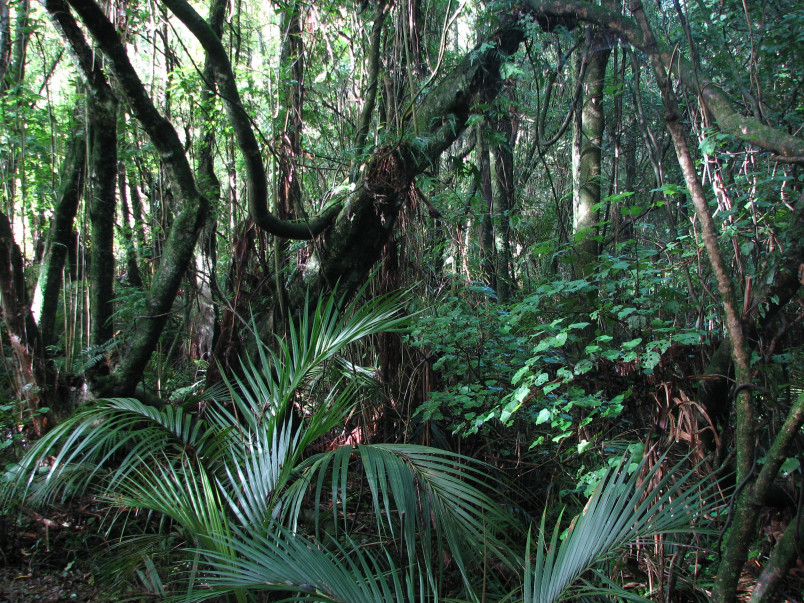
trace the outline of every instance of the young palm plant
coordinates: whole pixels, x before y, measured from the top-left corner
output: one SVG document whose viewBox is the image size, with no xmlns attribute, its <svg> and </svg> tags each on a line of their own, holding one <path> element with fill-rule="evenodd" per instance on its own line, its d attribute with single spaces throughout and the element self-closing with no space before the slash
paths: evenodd
<svg viewBox="0 0 804 603">
<path fill-rule="evenodd" d="M 646 459 L 634 468 L 627 457 L 609 469 L 594 491 L 581 514 L 573 520 L 560 542 L 561 522 L 560 517 L 547 544 L 544 515 L 541 522 L 535 560 L 531 560 L 531 548 L 529 540 L 526 555 L 523 603 L 550 603 L 561 600 L 582 600 L 596 596 L 613 597 L 635 601 L 650 601 L 636 593 L 623 589 L 599 571 L 605 562 L 614 559 L 632 545 L 650 542 L 656 536 L 689 536 L 693 527 L 715 510 L 718 503 L 717 481 L 712 479 L 695 483 L 698 468 L 684 469 L 687 459 L 681 461 L 659 479 L 658 475 L 666 455 L 661 457 L 645 472 Z M 699 534 L 712 531 L 697 525 L 695 531 Z"/>
<path fill-rule="evenodd" d="M 212 396 L 201 411 L 171 406 L 156 408 L 131 399 L 103 399 L 83 408 L 36 443 L 19 466 L 16 483 L 31 503 L 47 503 L 55 497 L 94 493 L 122 518 L 134 511 L 157 519 L 159 529 L 133 534 L 132 522 L 122 522 L 128 552 L 143 582 L 156 594 L 180 592 L 187 601 L 226 595 L 247 601 L 256 590 L 281 591 L 292 599 L 359 602 L 437 599 L 446 562 L 457 568 L 469 600 L 477 583 L 470 571 L 481 556 L 511 557 L 499 535 L 508 522 L 503 509 L 482 491 L 489 487 L 489 469 L 455 453 L 420 446 L 383 444 L 346 446 L 313 455 L 311 445 L 340 425 L 359 402 L 356 367 L 338 359 L 348 346 L 371 334 L 404 328 L 405 319 L 399 316 L 400 295 L 342 309 L 334 295 L 306 309 L 285 340 L 277 339 L 273 347 L 260 343 L 255 359 L 245 359 L 242 375 L 227 384 L 228 394 Z M 355 468 L 362 470 L 360 483 L 368 496 L 353 492 Z M 365 498 L 371 499 L 371 522 L 357 508 Z M 316 403 L 310 393 L 325 386 L 326 393 Z"/>
</svg>

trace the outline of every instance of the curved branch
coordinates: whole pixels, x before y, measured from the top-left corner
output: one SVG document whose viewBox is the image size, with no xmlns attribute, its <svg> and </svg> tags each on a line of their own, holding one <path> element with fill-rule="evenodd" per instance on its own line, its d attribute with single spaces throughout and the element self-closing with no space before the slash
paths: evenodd
<svg viewBox="0 0 804 603">
<path fill-rule="evenodd" d="M 763 124 L 756 119 L 742 115 L 736 111 L 727 93 L 706 76 L 694 70 L 692 65 L 676 51 L 671 51 L 659 43 L 659 54 L 666 69 L 674 74 L 685 86 L 702 99 L 707 108 L 711 112 L 722 131 L 744 141 L 784 157 L 797 158 L 804 156 L 804 140 Z M 582 0 L 527 0 L 527 4 L 537 16 L 557 18 L 575 18 L 605 27 L 624 41 L 646 53 L 647 47 L 639 28 L 634 21 L 618 13 Z"/>
<path fill-rule="evenodd" d="M 163 259 L 153 280 L 142 316 L 138 318 L 134 334 L 120 363 L 108 380 L 99 381 L 96 392 L 101 395 L 130 395 L 141 377 L 161 334 L 182 279 L 191 260 L 197 239 L 206 218 L 209 202 L 199 191 L 183 147 L 173 126 L 157 110 L 129 60 L 127 53 L 114 26 L 93 0 L 68 0 L 69 5 L 75 10 L 109 62 L 109 66 L 116 78 L 119 91 L 151 140 L 166 168 L 172 189 L 182 201 L 182 209 L 176 217 L 164 249 Z M 62 18 L 71 19 L 64 4 L 58 0 L 46 0 L 46 6 L 51 13 Z"/>
<path fill-rule="evenodd" d="M 165 4 L 199 41 L 203 47 L 213 68 L 216 82 L 230 122 L 234 130 L 238 146 L 244 158 L 248 183 L 250 213 L 255 222 L 264 230 L 274 235 L 291 239 L 308 240 L 320 234 L 330 226 L 340 211 L 340 206 L 336 205 L 326 210 L 319 216 L 307 221 L 291 221 L 281 220 L 269 211 L 267 177 L 261 155 L 261 150 L 251 126 L 251 121 L 242 104 L 231 64 L 220 39 L 205 20 L 184 0 L 165 0 Z"/>
</svg>

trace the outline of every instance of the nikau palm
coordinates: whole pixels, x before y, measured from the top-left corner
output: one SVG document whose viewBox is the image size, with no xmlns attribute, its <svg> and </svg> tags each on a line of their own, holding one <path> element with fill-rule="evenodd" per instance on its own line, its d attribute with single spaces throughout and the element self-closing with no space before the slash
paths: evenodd
<svg viewBox="0 0 804 603">
<path fill-rule="evenodd" d="M 693 484 L 698 468 L 683 470 L 685 459 L 659 478 L 658 473 L 663 463 L 664 455 L 643 475 L 646 460 L 634 468 L 627 457 L 607 471 L 590 498 L 581 514 L 577 516 L 560 540 L 561 528 L 560 517 L 548 545 L 544 515 L 541 522 L 535 560 L 530 557 L 531 542 L 527 545 L 523 603 L 551 603 L 558 600 L 578 600 L 596 595 L 615 596 L 634 601 L 647 601 L 651 600 L 619 587 L 599 571 L 603 563 L 624 553 L 629 545 L 648 542 L 656 536 L 689 535 L 691 526 L 715 508 L 717 491 L 715 479 Z M 595 574 L 594 584 L 586 580 L 590 573 Z M 708 532 L 707 528 L 696 528 L 697 533 Z"/>
<path fill-rule="evenodd" d="M 333 601 L 419 600 L 427 593 L 438 593 L 441 561 L 448 557 L 460 571 L 469 597 L 474 598 L 468 571 L 481 552 L 505 556 L 506 548 L 497 537 L 506 515 L 480 488 L 489 482 L 489 469 L 455 453 L 414 445 L 357 445 L 311 455 L 310 445 L 341 424 L 358 401 L 354 366 L 336 360 L 346 347 L 364 337 L 403 326 L 398 295 L 341 310 L 334 295 L 305 310 L 298 325 L 291 327 L 286 341 L 277 340 L 273 347 L 260 343 L 255 360 L 246 359 L 241 376 L 228 384 L 228 393 L 206 400 L 202 411 L 170 406 L 159 409 L 131 399 L 102 399 L 78 411 L 35 444 L 20 466 L 17 482 L 32 502 L 45 503 L 56 497 L 92 492 L 116 510 L 141 509 L 160 519 L 157 535 L 130 535 L 129 543 L 142 580 L 154 593 L 164 593 L 164 576 L 191 600 L 232 593 L 241 601 L 254 589 L 285 591 L 295 597 Z M 363 553 L 350 534 L 350 469 L 360 468 L 373 510 L 375 552 Z M 178 535 L 185 543 L 168 557 L 160 558 L 155 551 L 167 548 L 158 536 Z M 330 492 L 332 521 L 322 539 L 321 518 L 325 491 Z M 309 395 L 315 382 L 327 382 L 326 393 L 317 402 Z M 305 522 L 302 510 L 313 506 L 313 520 Z M 293 405 L 304 405 L 302 414 Z"/>
</svg>

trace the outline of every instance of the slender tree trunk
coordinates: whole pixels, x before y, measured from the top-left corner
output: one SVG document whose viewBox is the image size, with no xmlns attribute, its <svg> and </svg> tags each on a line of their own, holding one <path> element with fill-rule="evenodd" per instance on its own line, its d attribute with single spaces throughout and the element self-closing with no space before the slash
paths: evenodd
<svg viewBox="0 0 804 603">
<path fill-rule="evenodd" d="M 281 14 L 281 24 L 282 40 L 280 59 L 281 80 L 284 84 L 279 102 L 280 110 L 277 120 L 276 129 L 280 137 L 278 148 L 277 210 L 278 216 L 282 219 L 294 218 L 301 203 L 301 186 L 298 163 L 301 152 L 301 138 L 303 126 L 302 113 L 304 97 L 304 49 L 302 37 L 303 22 L 302 5 L 300 1 L 291 1 Z"/>
<path fill-rule="evenodd" d="M 494 215 L 494 200 L 491 176 L 491 167 L 489 146 L 484 131 L 484 126 L 488 124 L 485 119 L 477 125 L 476 134 L 477 138 L 476 149 L 477 163 L 480 176 L 480 185 L 479 189 L 482 202 L 482 208 L 480 214 L 480 259 L 485 282 L 491 289 L 497 292 L 498 288 L 496 264 L 495 259 L 493 213 Z"/>
<path fill-rule="evenodd" d="M 19 84 L 23 81 L 27 54 L 27 49 L 31 31 L 29 26 L 30 8 L 30 0 L 19 0 L 17 4 L 16 11 L 14 41 L 13 40 L 11 63 L 8 74 L 12 84 Z"/>
<path fill-rule="evenodd" d="M 121 229 L 125 247 L 126 263 L 126 275 L 125 279 L 126 283 L 139 289 L 143 287 L 143 282 L 138 263 L 137 250 L 136 244 L 134 238 L 128 199 L 128 187 L 125 163 L 122 160 L 118 162 L 118 187 L 121 209 L 122 227 Z"/>
<path fill-rule="evenodd" d="M 499 302 L 506 303 L 510 298 L 513 286 L 510 216 L 510 212 L 514 206 L 514 147 L 516 139 L 516 134 L 510 113 L 506 112 L 496 120 L 497 132 L 502 135 L 503 141 L 495 147 L 495 173 L 496 179 L 494 223 L 495 229 L 497 268 L 497 291 Z"/>
<path fill-rule="evenodd" d="M 194 264 L 190 275 L 196 295 L 192 310 L 190 325 L 191 357 L 214 362 L 211 358 L 219 331 L 219 306 L 213 302 L 213 292 L 224 298 L 218 289 L 216 277 L 217 265 L 217 215 L 215 210 L 218 206 L 221 186 L 214 170 L 214 150 L 216 139 L 215 123 L 204 114 L 202 129 L 198 145 L 198 167 L 197 176 L 200 189 L 209 200 L 212 208 L 206 224 L 199 238 Z M 207 56 L 205 61 L 204 72 L 205 85 L 202 91 L 202 108 L 210 113 L 215 99 L 215 82 L 212 63 Z M 226 0 L 214 0 L 210 8 L 209 24 L 214 33 L 221 38 L 227 5 Z"/>
<path fill-rule="evenodd" d="M 280 220 L 294 219 L 302 210 L 301 175 L 299 171 L 303 125 L 302 113 L 304 100 L 304 46 L 302 36 L 304 22 L 303 7 L 300 1 L 293 0 L 282 10 L 280 28 L 282 39 L 280 54 L 280 67 L 282 87 L 279 102 L 279 113 L 276 121 L 275 130 L 280 138 L 278 145 L 278 164 L 276 206 L 276 213 Z M 284 283 L 288 261 L 288 240 L 274 236 L 273 245 L 275 296 L 281 316 L 287 316 L 287 298 Z"/>
<path fill-rule="evenodd" d="M 86 163 L 86 139 L 83 132 L 75 131 L 71 138 L 61 173 L 62 181 L 45 248 L 44 254 L 34 295 L 33 316 L 38 323 L 44 347 L 56 344 L 55 323 L 63 281 L 63 273 L 69 250 L 75 244 L 74 229 L 74 222 L 82 192 Z"/>
<path fill-rule="evenodd" d="M 586 67 L 584 72 L 584 82 L 581 113 L 576 118 L 573 133 L 573 231 L 576 239 L 575 248 L 578 273 L 585 276 L 590 274 L 594 263 L 599 253 L 599 244 L 596 237 L 601 197 L 601 147 L 605 126 L 602 102 L 606 71 L 610 53 L 600 28 L 593 28 L 586 43 Z"/>
<path fill-rule="evenodd" d="M 380 70 L 381 60 L 380 56 L 382 39 L 382 32 L 386 16 L 386 0 L 380 0 L 376 5 L 376 17 L 371 30 L 368 60 L 368 71 L 367 76 L 368 84 L 365 94 L 365 100 L 359 117 L 355 139 L 355 147 L 361 154 L 367 141 L 371 123 L 373 117 L 380 78 Z M 357 176 L 353 174 L 353 181 Z"/>
<path fill-rule="evenodd" d="M 114 335 L 114 327 L 112 323 L 114 291 L 115 262 L 114 249 L 114 230 L 116 207 L 117 153 L 117 104 L 111 94 L 97 95 L 93 92 L 90 96 L 89 109 L 90 162 L 91 178 L 91 197 L 89 208 L 91 228 L 90 293 L 92 335 L 91 340 L 92 345 L 99 346 L 106 344 Z"/>
<path fill-rule="evenodd" d="M 11 50 L 11 34 L 9 5 L 7 0 L 0 0 L 0 95 L 6 90 L 7 86 L 6 76 L 7 76 L 10 64 Z"/>
</svg>

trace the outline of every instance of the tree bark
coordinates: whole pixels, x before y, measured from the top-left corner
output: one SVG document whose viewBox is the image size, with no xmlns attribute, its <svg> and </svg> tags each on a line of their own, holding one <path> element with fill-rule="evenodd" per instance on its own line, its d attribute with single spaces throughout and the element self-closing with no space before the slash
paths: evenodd
<svg viewBox="0 0 804 603">
<path fill-rule="evenodd" d="M 86 161 L 86 138 L 82 131 L 74 130 L 61 171 L 62 181 L 46 244 L 45 251 L 35 291 L 32 311 L 34 319 L 38 323 L 44 348 L 56 343 L 55 330 L 55 322 L 63 281 L 63 274 L 70 247 L 75 243 L 73 226 L 82 192 Z"/>
<path fill-rule="evenodd" d="M 368 73 L 368 84 L 365 94 L 365 100 L 359 117 L 355 139 L 355 147 L 358 153 L 362 154 L 367 140 L 376 102 L 377 91 L 379 83 L 380 55 L 382 36 L 382 31 L 386 16 L 386 5 L 385 0 L 380 0 L 376 6 L 377 14 L 371 30 Z"/>
<path fill-rule="evenodd" d="M 498 288 L 496 264 L 494 254 L 494 225 L 493 221 L 494 207 L 494 202 L 491 172 L 490 154 L 488 141 L 483 129 L 487 124 L 487 119 L 477 124 L 477 137 L 476 152 L 480 183 L 479 189 L 482 205 L 480 216 L 480 257 L 482 269 L 486 285 L 496 292 Z"/>
<path fill-rule="evenodd" d="M 602 155 L 601 148 L 605 125 L 602 102 L 606 70 L 611 52 L 600 29 L 594 27 L 587 41 L 584 59 L 586 69 L 580 69 L 584 79 L 580 114 L 576 117 L 573 135 L 573 231 L 575 238 L 574 250 L 576 254 L 580 275 L 587 276 L 592 273 L 592 265 L 599 253 L 597 230 L 601 200 Z"/>
<path fill-rule="evenodd" d="M 14 39 L 12 44 L 11 55 L 11 60 L 6 74 L 9 84 L 17 85 L 22 82 L 24 75 L 28 43 L 30 38 L 31 28 L 29 27 L 30 5 L 29 0 L 20 0 L 17 5 L 16 10 Z"/>
<path fill-rule="evenodd" d="M 14 240 L 9 220 L 4 213 L 0 212 L 0 316 L 7 332 L 17 365 L 17 390 L 23 404 L 33 413 L 45 407 L 49 408 L 47 416 L 49 422 L 54 423 L 68 416 L 71 410 L 59 399 L 56 384 L 55 375 L 46 365 L 44 349 L 40 333 L 32 314 L 23 269 L 22 253 Z M 40 415 L 34 414 L 33 427 L 36 436 L 40 436 L 45 428 L 45 423 Z"/>
<path fill-rule="evenodd" d="M 494 226 L 495 230 L 497 267 L 496 271 L 498 300 L 502 303 L 507 303 L 511 296 L 513 288 L 510 217 L 510 213 L 514 205 L 514 148 L 516 140 L 512 117 L 508 110 L 504 109 L 504 114 L 496 119 L 497 131 L 502 137 L 503 141 L 495 146 L 495 174 L 496 178 Z"/>
<path fill-rule="evenodd" d="M 213 293 L 223 297 L 218 288 L 216 276 L 217 266 L 217 247 L 216 243 L 217 223 L 217 215 L 214 210 L 218 205 L 220 197 L 220 182 L 214 171 L 214 150 L 216 139 L 215 123 L 205 115 L 203 121 L 203 126 L 198 144 L 198 175 L 199 187 L 205 197 L 210 199 L 212 209 L 199 239 L 193 269 L 190 275 L 196 295 L 190 326 L 191 350 L 191 357 L 208 361 L 207 374 L 215 361 L 212 357 L 219 331 L 219 305 L 213 302 Z M 215 100 L 215 81 L 212 61 L 206 56 L 204 68 L 204 87 L 202 91 L 202 109 L 210 113 Z M 214 33 L 221 38 L 228 3 L 224 0 L 214 0 L 210 7 L 209 25 Z"/>
<path fill-rule="evenodd" d="M 278 171 L 276 203 L 278 217 L 283 220 L 291 219 L 296 216 L 301 204 L 302 192 L 297 163 L 301 153 L 301 138 L 303 126 L 302 113 L 304 98 L 304 49 L 302 37 L 303 17 L 301 3 L 294 0 L 281 13 L 281 25 L 282 41 L 280 55 L 280 66 L 283 85 L 279 102 L 280 109 L 275 129 L 279 134 L 280 138 L 278 146 Z"/>
<path fill-rule="evenodd" d="M 125 163 L 122 160 L 118 162 L 118 188 L 121 208 L 122 228 L 122 235 L 125 247 L 126 263 L 126 271 L 125 282 L 130 285 L 141 290 L 143 284 L 142 278 L 139 267 L 137 253 L 137 247 L 134 239 L 128 197 L 129 193 Z"/>
<path fill-rule="evenodd" d="M 114 332 L 112 321 L 113 311 L 115 263 L 114 246 L 114 231 L 116 207 L 117 157 L 117 103 L 109 89 L 95 89 L 88 100 L 89 120 L 88 128 L 90 139 L 91 198 L 89 206 L 91 240 L 90 289 L 91 345 L 102 346 L 112 339 Z"/>
<path fill-rule="evenodd" d="M 0 0 L 0 93 L 5 92 L 7 85 L 6 76 L 7 76 L 10 64 L 11 46 L 10 12 L 7 0 Z"/>
</svg>

